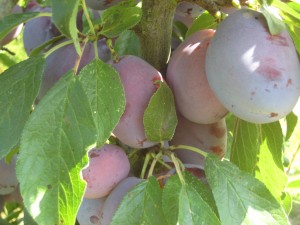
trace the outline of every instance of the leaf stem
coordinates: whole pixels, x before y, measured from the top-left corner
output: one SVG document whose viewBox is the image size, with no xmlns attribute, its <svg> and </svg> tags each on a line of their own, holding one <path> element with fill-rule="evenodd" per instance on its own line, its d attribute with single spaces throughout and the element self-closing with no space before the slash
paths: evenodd
<svg viewBox="0 0 300 225">
<path fill-rule="evenodd" d="M 106 39 L 106 43 L 110 51 L 113 58 L 113 60 L 116 64 L 117 63 L 119 62 L 119 58 L 117 53 L 113 47 L 112 40 L 113 39 Z"/>
<path fill-rule="evenodd" d="M 287 175 L 289 173 L 291 168 L 292 168 L 292 164 L 293 164 L 296 158 L 296 157 L 300 151 L 300 144 L 299 144 L 297 149 L 293 155 L 287 170 Z"/>
<path fill-rule="evenodd" d="M 202 155 L 203 157 L 207 157 L 208 153 L 205 152 L 195 147 L 184 145 L 172 145 L 174 146 L 170 146 L 168 149 L 170 150 L 181 149 L 189 150 L 197 153 Z"/>
<path fill-rule="evenodd" d="M 96 33 L 92 22 L 86 6 L 85 0 L 81 0 L 82 4 L 82 7 L 88 23 L 91 31 L 93 35 L 96 35 Z"/>
<path fill-rule="evenodd" d="M 65 46 L 73 43 L 73 40 L 69 40 L 67 41 L 66 41 L 56 45 L 48 51 L 45 53 L 44 57 L 46 58 L 54 52 L 60 48 L 64 47 Z"/>
</svg>

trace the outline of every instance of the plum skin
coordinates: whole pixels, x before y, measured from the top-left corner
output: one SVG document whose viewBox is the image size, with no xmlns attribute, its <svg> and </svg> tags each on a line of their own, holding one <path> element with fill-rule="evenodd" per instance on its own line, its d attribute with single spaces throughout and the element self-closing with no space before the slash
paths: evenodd
<svg viewBox="0 0 300 225">
<path fill-rule="evenodd" d="M 122 1 L 123 0 L 86 0 L 86 5 L 91 8 L 97 10 L 103 10 L 108 8 Z"/>
<path fill-rule="evenodd" d="M 286 30 L 277 35 L 272 35 L 269 33 L 265 19 L 261 13 L 246 9 L 242 9 L 231 14 L 219 25 L 214 36 L 211 41 L 206 54 L 206 71 L 208 82 L 218 98 L 226 108 L 238 117 L 249 122 L 258 123 L 268 123 L 276 121 L 284 117 L 292 110 L 298 99 L 300 94 L 300 65 L 293 42 Z"/>
<path fill-rule="evenodd" d="M 4 37 L 0 40 L 0 46 L 3 46 L 9 43 L 14 39 L 21 33 L 23 26 L 23 24 L 20 24 L 10 32 Z M 17 5 L 13 8 L 12 12 L 13 14 L 16 13 L 22 13 L 22 8 L 19 6 Z"/>
<path fill-rule="evenodd" d="M 215 123 L 209 124 L 199 124 L 191 122 L 177 112 L 178 118 L 178 124 L 175 131 L 174 135 L 171 141 L 170 140 L 170 145 L 185 145 L 195 147 L 200 149 L 205 152 L 212 153 L 216 155 L 220 158 L 224 157 L 226 151 L 227 145 L 227 129 L 226 122 L 224 118 L 219 121 Z M 204 167 L 204 157 L 201 155 L 192 151 L 183 149 L 176 149 L 175 152 L 177 156 L 183 163 L 192 164 L 199 167 Z"/>
<path fill-rule="evenodd" d="M 15 166 L 16 168 L 16 157 L 15 155 L 10 163 L 11 164 L 7 164 L 4 159 L 1 159 L 0 162 L 0 195 L 6 195 L 11 193 L 15 190 L 18 185 L 18 181 L 16 175 Z"/>
<path fill-rule="evenodd" d="M 105 200 L 106 200 L 105 196 L 104 198 L 90 199 L 83 198 L 77 214 L 77 219 L 80 225 L 90 225 L 99 224 L 100 219 Z"/>
<path fill-rule="evenodd" d="M 210 87 L 206 78 L 205 65 L 205 58 L 207 47 L 211 38 L 214 36 L 214 30 L 207 29 L 194 33 L 178 46 L 178 47 L 173 53 L 170 59 L 167 70 L 167 77 L 166 79 L 172 90 L 174 95 L 177 109 L 181 114 L 191 121 L 198 123 L 207 124 L 216 122 L 224 117 L 228 111 L 219 101 Z"/>
<path fill-rule="evenodd" d="M 157 89 L 157 85 L 154 82 L 158 80 L 163 81 L 162 74 L 145 61 L 135 56 L 128 55 L 121 58 L 119 62 L 112 64 L 119 73 L 124 89 L 126 101 L 125 110 L 118 124 L 113 132 L 119 140 L 120 139 L 124 144 L 134 148 L 145 148 L 153 146 L 158 143 L 147 140 L 144 129 L 143 120 L 144 112 L 148 105 L 150 99 Z"/>
<path fill-rule="evenodd" d="M 135 177 L 127 177 L 118 184 L 109 195 L 106 200 L 102 209 L 102 214 L 100 220 L 100 224 L 103 225 L 108 225 L 110 224 L 115 213 L 117 209 L 123 198 L 130 189 L 137 184 L 143 180 Z"/>
<path fill-rule="evenodd" d="M 37 97 L 36 103 L 38 103 L 46 94 L 51 87 L 67 72 L 73 68 L 75 64 L 78 57 L 76 50 L 74 45 L 67 45 L 57 50 L 46 58 L 46 64 L 39 93 Z M 78 68 L 78 72 L 86 65 L 95 58 L 93 43 L 89 42 L 86 45 Z M 98 41 L 98 54 L 100 59 L 107 62 L 110 58 L 110 52 L 103 39 Z"/>
<path fill-rule="evenodd" d="M 89 163 L 88 167 L 82 170 L 82 174 L 83 178 L 87 183 L 87 187 L 83 198 L 100 198 L 105 196 L 109 194 L 112 189 L 123 179 L 128 176 L 130 168 L 130 164 L 126 154 L 119 146 L 111 144 L 106 144 L 99 149 L 93 149 L 89 151 Z"/>
</svg>

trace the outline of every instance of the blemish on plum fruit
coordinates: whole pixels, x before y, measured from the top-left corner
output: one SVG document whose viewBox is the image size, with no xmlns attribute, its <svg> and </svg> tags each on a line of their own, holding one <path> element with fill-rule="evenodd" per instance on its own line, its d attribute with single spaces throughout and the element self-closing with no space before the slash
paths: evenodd
<svg viewBox="0 0 300 225">
<path fill-rule="evenodd" d="M 104 4 L 104 6 L 111 4 L 114 0 L 106 0 Z"/>
<path fill-rule="evenodd" d="M 90 217 L 90 222 L 93 224 L 98 224 L 100 220 L 99 217 L 98 217 L 94 215 Z"/>
<path fill-rule="evenodd" d="M 198 168 L 186 168 L 186 170 L 192 174 L 194 176 L 198 178 L 203 178 L 205 177 L 205 173 L 204 170 L 202 170 Z"/>
<path fill-rule="evenodd" d="M 267 40 L 271 41 L 272 44 L 282 46 L 288 47 L 289 45 L 289 44 L 286 38 L 280 35 L 281 34 L 277 35 L 274 35 L 268 34 L 266 38 Z"/>
<path fill-rule="evenodd" d="M 225 156 L 224 155 L 224 151 L 223 148 L 222 148 L 219 146 L 211 146 L 210 149 L 213 153 L 221 157 Z"/>
<path fill-rule="evenodd" d="M 99 156 L 100 155 L 95 152 L 91 152 L 89 155 L 90 158 L 95 158 Z"/>
<path fill-rule="evenodd" d="M 144 145 L 144 144 L 147 140 L 147 138 L 146 138 L 142 140 L 137 140 L 137 142 L 142 148 Z"/>
<path fill-rule="evenodd" d="M 275 68 L 276 63 L 274 59 L 270 58 L 266 58 L 262 60 L 261 61 L 261 65 L 257 68 L 257 72 L 262 75 L 262 76 L 268 80 L 272 81 L 279 80 L 282 76 L 282 72 L 279 70 Z"/>
<path fill-rule="evenodd" d="M 156 76 L 152 79 L 153 85 L 154 85 L 157 90 L 160 86 L 161 79 L 160 76 Z"/>
<path fill-rule="evenodd" d="M 265 89 L 266 92 L 270 93 L 270 90 L 269 89 Z"/>
<path fill-rule="evenodd" d="M 210 131 L 210 133 L 214 136 L 218 138 L 222 138 L 226 132 L 226 130 L 222 128 L 220 128 L 216 125 L 212 125 L 214 126 L 211 126 Z"/>
<path fill-rule="evenodd" d="M 270 115 L 271 118 L 279 116 L 278 115 L 278 113 L 271 112 Z"/>
<path fill-rule="evenodd" d="M 276 85 L 275 83 L 273 86 L 274 89 L 277 89 L 278 87 L 277 83 Z"/>
<path fill-rule="evenodd" d="M 292 79 L 288 79 L 286 86 L 286 87 L 290 87 L 288 86 L 292 85 Z"/>
</svg>

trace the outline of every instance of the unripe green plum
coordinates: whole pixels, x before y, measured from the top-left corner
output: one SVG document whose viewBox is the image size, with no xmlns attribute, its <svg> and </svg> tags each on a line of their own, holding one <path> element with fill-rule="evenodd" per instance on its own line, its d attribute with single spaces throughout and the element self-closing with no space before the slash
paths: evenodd
<svg viewBox="0 0 300 225">
<path fill-rule="evenodd" d="M 3 158 L 0 161 L 0 195 L 6 195 L 11 193 L 15 190 L 18 185 L 18 179 L 17 181 L 15 166 L 16 168 L 16 155 L 8 165 Z"/>
<path fill-rule="evenodd" d="M 158 143 L 147 140 L 144 129 L 143 120 L 144 112 L 148 105 L 150 99 L 157 89 L 156 81 L 163 81 L 163 79 L 159 71 L 158 71 L 147 62 L 135 56 L 128 55 L 123 57 L 116 63 L 112 64 L 119 73 L 125 91 L 126 105 L 125 110 L 118 124 L 113 132 L 119 140 L 120 139 L 124 144 L 134 148 L 145 148 L 153 146 Z"/>
<path fill-rule="evenodd" d="M 186 119 L 178 113 L 178 123 L 173 137 L 171 141 L 170 140 L 170 145 L 185 145 L 195 147 L 209 153 L 213 153 L 219 157 L 219 159 L 223 157 L 226 151 L 227 143 L 227 129 L 225 119 L 221 119 L 221 120 L 215 123 L 209 124 L 200 124 L 194 123 Z M 204 166 L 204 157 L 201 155 L 192 151 L 184 149 L 175 150 L 177 156 L 183 163 L 192 164 L 202 167 Z"/>
<path fill-rule="evenodd" d="M 143 180 L 135 177 L 128 177 L 124 179 L 113 189 L 113 190 L 109 195 L 106 200 L 103 207 L 102 211 L 102 215 L 100 219 L 100 224 L 103 225 L 109 225 L 111 222 L 113 217 L 123 198 L 130 189 L 137 184 Z"/>
<path fill-rule="evenodd" d="M 168 64 L 167 75 L 166 79 L 172 90 L 174 95 L 177 109 L 181 114 L 191 121 L 198 123 L 207 124 L 217 122 L 227 114 L 227 110 L 216 97 L 209 85 L 206 77 L 205 68 L 205 57 L 207 48 L 210 40 L 214 34 L 214 30 L 203 30 L 193 34 L 184 41 L 178 47 L 173 53 Z"/>
<path fill-rule="evenodd" d="M 37 98 L 36 103 L 38 103 L 53 85 L 68 71 L 72 69 L 75 65 L 77 58 L 78 60 L 78 55 L 74 46 L 72 44 L 63 47 L 57 50 L 46 58 L 46 64 L 40 90 Z M 86 45 L 83 53 L 81 59 L 78 69 L 78 72 L 86 65 L 95 58 L 94 49 L 93 44 L 89 42 Z M 108 48 L 106 45 L 104 39 L 98 41 L 98 54 L 100 58 L 104 61 L 108 61 L 110 58 L 110 53 Z"/>
<path fill-rule="evenodd" d="M 226 108 L 238 117 L 244 120 L 255 123 L 267 123 L 276 121 L 285 116 L 292 110 L 298 99 L 300 94 L 300 66 L 298 57 L 292 40 L 287 31 L 283 30 L 280 34 L 275 35 L 271 35 L 268 29 L 266 21 L 262 14 L 248 9 L 243 9 L 230 14 L 219 26 L 208 48 L 206 58 L 206 71 L 208 82 L 218 98 Z"/>
<path fill-rule="evenodd" d="M 16 28 L 15 28 L 3 38 L 0 41 L 0 46 L 3 46 L 9 43 L 14 39 L 21 33 L 23 26 L 23 24 L 18 25 Z M 15 13 L 22 13 L 22 10 L 20 6 L 16 5 L 13 9 L 12 11 L 13 15 Z"/>
<path fill-rule="evenodd" d="M 83 198 L 101 198 L 107 196 L 116 185 L 123 179 L 128 176 L 130 169 L 130 164 L 126 154 L 119 146 L 111 144 L 106 144 L 99 149 L 94 149 L 89 152 L 89 163 L 88 167 L 82 170 L 82 174 L 83 178 L 87 183 L 87 187 Z"/>
<path fill-rule="evenodd" d="M 79 209 L 77 215 L 77 221 L 78 221 L 80 225 L 100 225 L 100 220 L 104 203 L 106 199 L 106 198 L 91 199 L 83 198 Z"/>
</svg>

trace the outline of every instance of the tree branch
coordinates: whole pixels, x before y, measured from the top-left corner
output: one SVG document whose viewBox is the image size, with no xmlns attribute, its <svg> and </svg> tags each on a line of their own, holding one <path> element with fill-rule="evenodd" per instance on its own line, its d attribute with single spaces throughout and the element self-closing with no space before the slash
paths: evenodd
<svg viewBox="0 0 300 225">
<path fill-rule="evenodd" d="M 142 9 L 142 13 L 143 13 L 141 21 L 136 31 L 140 39 L 141 43 L 141 49 L 143 58 L 157 69 L 164 75 L 166 71 L 168 59 L 169 59 L 172 34 L 172 27 L 174 15 L 177 4 L 177 0 L 143 0 Z"/>
<path fill-rule="evenodd" d="M 0 0 L 0 19 L 9 14 L 10 14 L 10 13 L 16 4 L 17 4 L 18 0 Z"/>
</svg>

